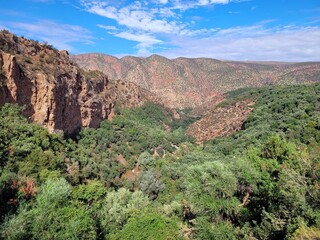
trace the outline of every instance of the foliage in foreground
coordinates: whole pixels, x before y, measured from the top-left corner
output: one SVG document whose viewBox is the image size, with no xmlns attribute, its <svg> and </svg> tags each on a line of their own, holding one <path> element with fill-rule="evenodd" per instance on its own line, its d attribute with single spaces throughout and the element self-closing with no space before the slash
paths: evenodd
<svg viewBox="0 0 320 240">
<path fill-rule="evenodd" d="M 243 98 L 254 98 L 256 103 L 253 111 L 244 124 L 244 129 L 230 136 L 209 141 L 203 146 L 197 146 L 184 133 L 185 126 L 181 128 L 163 108 L 150 104 L 137 109 L 121 110 L 112 122 L 103 122 L 98 129 L 84 129 L 74 141 L 55 134 L 50 134 L 40 126 L 28 123 L 26 119 L 20 115 L 21 109 L 14 105 L 5 105 L 0 110 L 0 238 L 6 239 L 192 239 L 315 239 L 319 236 L 320 222 L 320 84 L 305 86 L 290 86 L 238 91 L 231 93 L 226 105 Z M 169 126 L 173 126 L 170 132 L 166 131 Z"/>
</svg>

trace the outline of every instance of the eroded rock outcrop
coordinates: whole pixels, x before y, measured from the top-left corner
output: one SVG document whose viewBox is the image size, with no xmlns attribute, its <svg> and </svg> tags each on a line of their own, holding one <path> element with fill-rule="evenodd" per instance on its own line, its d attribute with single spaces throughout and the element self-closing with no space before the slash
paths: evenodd
<svg viewBox="0 0 320 240">
<path fill-rule="evenodd" d="M 6 31 L 0 31 L 0 106 L 6 103 L 17 103 L 26 107 L 24 113 L 30 121 L 36 122 L 46 127 L 50 132 L 61 130 L 68 134 L 70 134 L 82 127 L 98 127 L 100 123 L 103 119 L 107 119 L 112 112 L 116 104 L 126 107 L 132 107 L 141 105 L 144 101 L 143 92 L 139 87 L 132 83 L 124 82 L 120 80 L 112 82 L 103 74 L 97 71 L 86 72 L 82 70 L 73 63 L 66 52 L 57 50 L 46 44 L 41 44 L 37 42 L 18 37 Z"/>
<path fill-rule="evenodd" d="M 245 100 L 234 103 L 235 104 L 217 108 L 213 111 L 209 113 L 199 120 L 189 126 L 187 130 L 187 134 L 194 137 L 198 143 L 202 143 L 209 140 L 213 139 L 217 137 L 226 136 L 230 135 L 238 131 L 242 128 L 244 122 L 252 111 L 254 106 L 254 102 L 250 100 Z"/>
</svg>

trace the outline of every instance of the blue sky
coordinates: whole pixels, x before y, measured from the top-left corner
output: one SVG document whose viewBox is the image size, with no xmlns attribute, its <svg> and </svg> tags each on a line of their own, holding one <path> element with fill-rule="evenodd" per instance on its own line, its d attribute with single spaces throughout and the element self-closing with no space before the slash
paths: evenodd
<svg viewBox="0 0 320 240">
<path fill-rule="evenodd" d="M 74 54 L 94 52 L 99 52 L 120 57 L 127 55 L 146 56 L 157 54 L 171 58 L 182 57 L 206 57 L 220 59 L 241 60 L 296 61 L 320 61 L 320 0 L 182 0 L 156 0 L 144 1 L 110 0 L 106 1 L 88 0 L 2 0 L 0 12 L 0 28 L 5 28 L 16 34 L 41 41 L 46 41 L 60 49 L 66 49 Z"/>
</svg>

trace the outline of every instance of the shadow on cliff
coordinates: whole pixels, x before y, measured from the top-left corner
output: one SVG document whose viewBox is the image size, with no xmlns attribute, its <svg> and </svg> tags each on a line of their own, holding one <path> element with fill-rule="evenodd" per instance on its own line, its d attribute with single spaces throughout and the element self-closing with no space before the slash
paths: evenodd
<svg viewBox="0 0 320 240">
<path fill-rule="evenodd" d="M 4 105 L 4 104 L 8 102 L 10 103 L 14 103 L 15 101 L 8 88 L 6 85 L 7 77 L 3 74 L 1 72 L 0 77 L 0 107 Z"/>
<path fill-rule="evenodd" d="M 69 137 L 74 138 L 78 135 L 82 127 L 82 123 L 81 108 L 78 100 L 82 89 L 81 79 L 81 75 L 77 72 L 75 86 L 69 87 L 70 82 L 68 82 L 73 77 L 68 74 L 69 73 L 66 73 L 56 76 L 57 84 L 54 90 L 53 94 L 54 100 L 56 105 L 54 109 L 54 125 L 56 130 L 62 130 L 65 136 Z"/>
<path fill-rule="evenodd" d="M 0 107 L 6 103 L 18 104 L 25 107 L 23 113 L 29 120 L 33 120 L 29 118 L 34 114 L 35 111 L 32 104 L 32 84 L 31 80 L 26 77 L 21 69 L 18 64 L 15 64 L 9 77 L 9 73 L 5 74 L 4 73 L 0 74 L 0 90 L 1 94 L 0 99 Z"/>
<path fill-rule="evenodd" d="M 23 71 L 19 68 L 19 73 L 20 77 L 14 81 L 16 81 L 18 91 L 17 92 L 17 104 L 25 106 L 25 111 L 24 109 L 23 114 L 27 117 L 29 121 L 33 121 L 34 120 L 30 117 L 34 115 L 35 111 L 32 101 L 32 97 L 33 93 L 32 89 L 33 85 L 32 81 L 24 75 Z"/>
</svg>

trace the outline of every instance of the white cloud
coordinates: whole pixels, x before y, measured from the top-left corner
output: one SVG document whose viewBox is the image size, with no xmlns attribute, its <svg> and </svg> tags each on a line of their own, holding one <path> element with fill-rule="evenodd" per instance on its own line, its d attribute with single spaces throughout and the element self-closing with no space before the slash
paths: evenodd
<svg viewBox="0 0 320 240">
<path fill-rule="evenodd" d="M 150 50 L 151 50 L 153 45 L 162 43 L 162 41 L 155 38 L 149 35 L 143 34 L 135 34 L 128 32 L 120 32 L 120 33 L 113 35 L 117 37 L 118 37 L 132 41 L 138 42 L 138 45 L 137 43 L 136 47 L 138 51 L 137 54 L 140 56 L 146 56 L 151 54 Z"/>
<path fill-rule="evenodd" d="M 190 9 L 194 8 L 201 7 L 218 4 L 227 4 L 231 1 L 227 0 L 207 0 L 189 1 L 184 1 L 176 0 L 173 7 L 175 9 L 179 9 L 184 11 Z"/>
<path fill-rule="evenodd" d="M 98 27 L 106 30 L 116 30 L 118 29 L 114 26 L 110 26 L 99 24 L 97 24 Z"/>
<path fill-rule="evenodd" d="M 228 4 L 229 2 L 229 0 L 199 0 L 201 1 L 205 1 L 208 2 L 204 5 L 211 4 Z"/>
<path fill-rule="evenodd" d="M 82 0 L 81 3 L 85 10 L 89 12 L 115 21 L 115 26 L 97 25 L 102 28 L 106 29 L 108 33 L 121 38 L 136 42 L 137 55 L 145 55 L 153 53 L 161 54 L 171 58 L 182 56 L 189 57 L 210 57 L 220 59 L 244 60 L 248 59 L 253 60 L 305 61 L 312 60 L 319 60 L 320 52 L 320 27 L 312 27 L 280 26 L 271 28 L 267 28 L 267 24 L 276 20 L 268 20 L 257 23 L 254 25 L 243 27 L 234 27 L 225 29 L 213 28 L 197 28 L 197 21 L 204 19 L 192 15 L 189 22 L 185 22 L 185 11 L 192 8 L 196 8 L 213 6 L 217 4 L 228 4 L 232 2 L 242 2 L 251 0 L 163 0 L 141 1 L 131 1 L 131 4 L 125 5 L 125 1 L 120 1 L 116 4 L 110 4 L 110 2 L 97 0 Z M 228 13 L 238 13 L 233 10 Z M 251 11 L 257 9 L 252 6 Z"/>
<path fill-rule="evenodd" d="M 129 40 L 141 43 L 145 45 L 146 46 L 155 44 L 159 43 L 163 42 L 162 41 L 152 37 L 152 36 L 141 34 L 136 35 L 128 32 L 120 32 L 122 33 L 115 34 L 115 36 Z"/>
<path fill-rule="evenodd" d="M 303 27 L 287 26 L 270 29 L 266 29 L 261 26 L 253 26 L 249 27 L 225 29 L 219 31 L 210 37 L 199 38 L 183 37 L 174 37 L 170 43 L 176 47 L 170 50 L 159 53 L 170 58 L 174 58 L 182 56 L 189 57 L 209 57 L 219 59 L 244 60 L 261 60 L 294 61 L 315 61 L 319 60 L 320 52 L 320 46 L 319 42 L 320 36 L 320 27 Z"/>
<path fill-rule="evenodd" d="M 218 31 L 220 29 L 216 29 L 212 28 L 214 29 L 199 29 L 195 30 L 185 29 L 181 31 L 179 35 L 182 36 L 190 36 L 188 37 L 195 36 L 203 36 L 211 34 Z"/>
<path fill-rule="evenodd" d="M 172 18 L 176 17 L 178 15 L 169 8 L 160 8 L 159 7 L 158 12 L 159 17 Z"/>
<path fill-rule="evenodd" d="M 121 38 L 132 41 L 137 42 L 136 48 L 139 55 L 148 55 L 155 44 L 161 44 L 163 41 L 159 39 L 156 35 L 165 35 L 178 34 L 183 29 L 184 25 L 176 21 L 177 14 L 167 7 L 150 7 L 147 2 L 137 1 L 126 6 L 120 7 L 111 6 L 109 3 L 101 1 L 82 1 L 82 4 L 88 12 L 111 19 L 116 21 L 116 24 L 120 26 L 118 29 L 115 27 L 102 25 L 102 24 L 97 25 L 98 27 L 106 29 L 108 33 Z M 157 4 L 168 4 L 169 1 L 157 0 Z M 118 30 L 121 26 L 122 31 Z"/>
<path fill-rule="evenodd" d="M 35 38 L 39 40 L 46 41 L 59 49 L 66 49 L 72 52 L 77 50 L 72 47 L 72 43 L 80 42 L 86 44 L 93 44 L 93 38 L 90 32 L 86 29 L 82 27 L 74 25 L 62 24 L 51 21 L 43 20 L 36 23 L 12 22 L 3 23 L 13 31 L 17 33 L 31 38 Z"/>
<path fill-rule="evenodd" d="M 10 30 L 8 28 L 0 24 L 0 30 Z"/>
<path fill-rule="evenodd" d="M 174 13 L 168 9 L 162 9 L 160 10 L 156 8 L 152 9 L 147 9 L 142 6 L 141 2 L 135 2 L 134 4 L 123 7 L 118 9 L 112 6 L 106 5 L 106 2 L 86 2 L 82 4 L 86 7 L 87 11 L 107 18 L 115 20 L 118 24 L 126 27 L 130 29 L 134 29 L 141 30 L 148 32 L 161 33 L 171 33 L 179 31 L 180 28 L 176 21 L 169 21 L 165 19 L 157 17 L 159 15 L 165 16 L 164 15 L 172 17 Z"/>
<path fill-rule="evenodd" d="M 249 37 L 256 37 L 261 35 L 265 35 L 268 31 L 271 31 L 271 29 L 265 29 L 262 25 L 258 24 L 260 25 L 256 25 L 244 27 L 236 27 L 225 29 L 221 29 L 221 30 L 217 32 L 216 36 L 218 37 L 222 37 L 226 39 L 232 38 L 230 39 L 242 37 L 240 38 Z"/>
<path fill-rule="evenodd" d="M 189 29 L 189 26 L 193 23 L 183 23 L 178 19 L 182 16 L 181 12 L 177 13 L 177 7 L 180 3 L 185 8 L 189 8 L 214 4 L 225 4 L 229 2 L 229 0 L 202 0 L 182 2 L 175 0 L 176 1 L 160 0 L 153 0 L 154 5 L 144 1 L 136 1 L 128 5 L 116 4 L 111 4 L 105 1 L 87 0 L 82 0 L 81 5 L 89 12 L 115 21 L 126 33 L 121 32 L 114 26 L 99 24 L 97 26 L 108 31 L 107 33 L 133 41 L 140 42 L 136 47 L 140 50 L 147 47 L 149 49 L 155 44 L 163 43 L 159 40 L 165 36 L 176 35 L 190 36 L 207 35 L 216 30 L 214 29 Z M 167 4 L 171 6 L 162 6 Z M 140 34 L 141 38 L 137 38 Z"/>
</svg>

